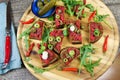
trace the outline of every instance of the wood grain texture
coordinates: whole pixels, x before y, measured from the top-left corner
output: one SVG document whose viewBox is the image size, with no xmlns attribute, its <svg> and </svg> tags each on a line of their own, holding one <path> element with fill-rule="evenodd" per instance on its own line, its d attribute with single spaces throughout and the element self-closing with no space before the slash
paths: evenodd
<svg viewBox="0 0 120 80">
<path fill-rule="evenodd" d="M 104 40 L 104 37 L 108 34 L 110 34 L 109 42 L 108 46 L 109 44 L 108 53 L 107 51 L 106 56 L 104 56 L 100 53 L 103 53 L 100 51 L 102 50 L 98 50 L 96 55 L 94 56 L 100 58 L 101 56 L 102 60 L 100 64 L 100 66 L 95 69 L 95 75 L 92 79 L 88 73 L 87 75 L 87 73 L 83 75 L 82 73 L 81 76 L 76 76 L 76 74 L 67 73 L 61 72 L 55 70 L 49 71 L 51 72 L 46 72 L 40 75 L 40 74 L 33 73 L 35 72 L 28 66 L 27 65 L 24 61 L 24 51 L 25 51 L 23 46 L 23 42 L 22 40 L 18 40 L 18 44 L 22 58 L 24 63 L 26 67 L 33 75 L 39 79 L 44 80 L 48 80 L 49 77 L 49 80 L 74 80 L 72 79 L 77 80 L 86 80 L 84 79 L 88 80 L 95 79 L 99 77 L 101 75 L 107 70 L 114 60 L 117 52 L 119 42 L 119 38 L 118 27 L 117 25 L 114 17 L 110 11 L 102 2 L 97 0 L 93 0 L 92 4 L 97 7 L 97 8 L 100 12 L 98 13 L 104 14 L 108 14 L 111 16 L 106 20 L 113 26 L 113 30 L 111 30 L 107 27 L 106 26 L 107 25 L 103 24 L 105 26 L 104 28 L 104 33 L 102 37 L 97 43 L 93 44 L 95 46 L 100 48 L 100 49 L 103 47 L 101 46 Z M 30 6 L 25 12 L 21 19 L 22 20 L 27 20 L 34 16 L 35 17 L 31 11 L 30 10 Z M 19 24 L 17 36 L 19 36 L 19 35 L 25 28 L 23 27 L 26 27 L 21 24 Z M 37 65 L 41 65 L 39 63 L 39 59 L 37 59 L 33 61 L 33 64 L 37 66 Z M 88 0 L 88 3 L 91 3 L 91 0 Z M 38 63 L 34 63 L 37 61 L 38 61 Z M 50 76 L 45 76 L 47 75 L 52 75 Z M 32 58 L 34 58 L 33 56 Z M 67 75 L 64 75 L 65 74 Z"/>
</svg>

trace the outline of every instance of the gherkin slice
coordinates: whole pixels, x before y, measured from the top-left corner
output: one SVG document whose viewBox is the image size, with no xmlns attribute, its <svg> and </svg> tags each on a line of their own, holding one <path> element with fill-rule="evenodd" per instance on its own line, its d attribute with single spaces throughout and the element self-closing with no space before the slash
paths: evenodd
<svg viewBox="0 0 120 80">
<path fill-rule="evenodd" d="M 56 0 L 51 0 L 41 9 L 40 10 L 38 13 L 40 16 L 44 15 L 45 13 L 49 11 L 49 10 L 55 6 Z"/>
</svg>

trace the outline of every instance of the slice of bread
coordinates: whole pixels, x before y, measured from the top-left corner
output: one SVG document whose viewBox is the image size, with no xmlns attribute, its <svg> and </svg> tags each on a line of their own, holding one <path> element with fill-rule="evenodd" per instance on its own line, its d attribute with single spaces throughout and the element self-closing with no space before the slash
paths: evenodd
<svg viewBox="0 0 120 80">
<path fill-rule="evenodd" d="M 45 67 L 46 67 L 55 62 L 58 60 L 58 55 L 53 51 L 48 49 L 46 50 L 48 53 L 48 58 L 47 59 L 43 59 L 42 56 L 44 54 L 40 54 L 40 58 L 42 62 L 42 66 Z"/>
<path fill-rule="evenodd" d="M 60 57 L 62 61 L 65 65 L 69 65 L 76 57 L 80 55 L 80 52 L 77 48 L 73 47 L 67 47 L 69 48 L 65 48 L 61 51 L 60 56 Z M 72 52 L 73 53 L 70 52 L 71 50 Z M 71 54 L 70 55 L 70 53 L 71 53 Z"/>
<path fill-rule="evenodd" d="M 35 23 L 40 25 L 39 26 L 37 29 L 34 24 L 33 26 L 30 33 L 29 37 L 30 39 L 34 39 L 41 40 L 42 38 L 42 37 L 44 30 L 44 22 L 43 21 L 39 21 Z"/>
<path fill-rule="evenodd" d="M 99 40 L 102 36 L 103 32 L 103 26 L 99 23 L 94 22 L 90 22 L 89 25 L 89 41 L 90 43 L 94 43 Z"/>
</svg>

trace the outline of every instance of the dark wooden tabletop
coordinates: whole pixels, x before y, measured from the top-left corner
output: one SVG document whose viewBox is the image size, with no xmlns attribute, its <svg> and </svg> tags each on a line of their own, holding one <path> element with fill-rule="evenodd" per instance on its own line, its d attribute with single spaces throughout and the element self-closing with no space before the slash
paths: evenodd
<svg viewBox="0 0 120 80">
<path fill-rule="evenodd" d="M 12 19 L 14 23 L 16 31 L 17 31 L 17 27 L 20 19 L 22 16 L 24 12 L 28 7 L 31 3 L 33 1 L 31 0 L 11 0 L 12 10 L 11 15 L 12 13 Z M 0 80 L 37 80 L 34 76 L 30 75 L 32 74 L 30 73 L 29 72 L 24 66 L 24 64 L 21 69 L 13 70 L 4 75 L 0 75 Z M 114 15 L 118 24 L 119 27 L 120 27 L 120 0 L 100 0 L 102 1 L 107 5 Z M 120 79 L 120 76 L 118 76 L 119 78 L 109 77 L 113 75 L 109 75 L 107 79 L 106 77 L 105 80 L 118 80 Z M 98 80 L 103 80 L 103 78 L 99 78 Z M 104 76 L 108 73 L 106 73 L 102 76 Z M 120 28 L 119 28 L 119 32 L 120 32 Z M 119 51 L 120 53 L 120 49 L 119 47 Z M 118 58 L 120 58 L 119 56 Z M 120 63 L 119 66 L 120 67 Z M 118 69 L 120 70 L 120 68 Z M 109 72 L 108 70 L 107 72 Z"/>
</svg>

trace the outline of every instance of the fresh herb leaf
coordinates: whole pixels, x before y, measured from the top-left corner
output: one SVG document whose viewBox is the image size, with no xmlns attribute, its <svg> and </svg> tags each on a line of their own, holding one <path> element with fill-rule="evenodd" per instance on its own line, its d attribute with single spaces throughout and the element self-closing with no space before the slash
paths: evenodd
<svg viewBox="0 0 120 80">
<path fill-rule="evenodd" d="M 87 17 L 87 13 L 85 13 L 82 15 L 84 19 L 85 18 Z"/>
<path fill-rule="evenodd" d="M 25 30 L 25 31 L 20 34 L 18 39 L 20 39 L 24 36 L 29 34 L 31 31 L 31 29 L 35 23 L 34 23 L 29 27 Z"/>
<path fill-rule="evenodd" d="M 42 52 L 46 49 L 44 45 L 43 44 L 42 42 L 41 47 L 38 51 L 38 54 L 42 54 Z"/>
<path fill-rule="evenodd" d="M 90 71 L 91 76 L 94 76 L 94 67 L 98 66 L 101 60 L 100 58 L 99 60 L 98 60 L 94 62 L 85 64 L 84 66 L 89 73 Z"/>
<path fill-rule="evenodd" d="M 98 66 L 101 59 L 97 60 L 99 61 L 92 62 L 91 56 L 91 52 L 92 54 L 94 49 L 91 44 L 87 45 L 83 45 L 80 49 L 80 55 L 81 53 L 80 60 L 79 73 L 80 74 L 82 67 L 86 67 L 85 68 L 91 75 L 92 77 L 94 74 L 94 67 Z"/>
<path fill-rule="evenodd" d="M 85 7 L 84 5 L 78 8 L 79 12 L 77 13 L 77 17 L 78 19 L 81 15 L 82 17 L 82 12 Z"/>
<path fill-rule="evenodd" d="M 46 70 L 39 68 L 34 66 L 33 70 L 37 73 L 42 73 L 46 71 Z"/>
<path fill-rule="evenodd" d="M 68 36 L 68 31 L 66 27 L 63 31 L 63 35 L 66 36 Z"/>
<path fill-rule="evenodd" d="M 92 4 L 87 4 L 86 7 L 91 10 L 89 11 L 92 12 L 94 11 L 94 8 Z"/>
<path fill-rule="evenodd" d="M 72 10 L 70 5 L 67 5 L 68 10 L 67 8 L 66 12 L 71 16 L 75 15 L 74 14 L 74 11 Z"/>
<path fill-rule="evenodd" d="M 62 0 L 65 4 L 67 8 L 66 11 L 70 16 L 73 16 L 75 12 L 74 13 L 73 7 L 77 5 L 83 5 L 83 1 L 79 0 L 81 1 L 71 0 Z"/>
<path fill-rule="evenodd" d="M 93 48 L 91 44 L 87 45 L 83 45 L 80 49 L 80 55 L 81 53 L 80 59 L 81 63 L 80 61 L 79 74 L 80 74 L 81 69 L 84 65 L 85 63 L 86 65 L 86 58 L 89 56 L 88 53 L 92 53 L 93 52 Z"/>
<path fill-rule="evenodd" d="M 25 57 L 25 60 L 23 61 L 29 62 L 31 60 L 30 57 Z"/>
<path fill-rule="evenodd" d="M 26 36 L 24 38 L 25 46 L 28 51 L 29 48 L 29 40 L 28 39 L 29 35 L 27 34 L 23 35 Z"/>
<path fill-rule="evenodd" d="M 52 16 L 50 16 L 49 18 L 48 16 L 48 20 L 53 21 L 54 21 L 54 17 Z"/>
<path fill-rule="evenodd" d="M 96 15 L 94 18 L 95 23 L 96 22 L 100 22 L 104 21 L 105 18 L 109 16 L 108 14 L 106 15 Z"/>
<path fill-rule="evenodd" d="M 41 74 L 45 72 L 46 71 L 48 71 L 55 68 L 60 64 L 58 63 L 53 66 L 47 68 L 41 69 L 43 68 L 35 67 L 34 65 L 27 63 L 29 67 L 33 69 L 36 73 L 41 73 Z"/>
<path fill-rule="evenodd" d="M 46 70 L 36 67 L 31 64 L 27 63 L 29 67 L 33 69 L 36 73 L 42 73 L 46 71 Z"/>
<path fill-rule="evenodd" d="M 45 41 L 46 43 L 49 37 L 50 29 L 45 27 L 44 28 L 44 32 L 42 36 L 42 40 L 43 44 Z"/>
<path fill-rule="evenodd" d="M 106 14 L 108 15 L 101 15 L 97 14 L 94 18 L 94 21 L 97 22 L 104 22 L 108 27 L 112 29 L 112 26 L 107 23 L 109 22 L 105 21 L 105 19 L 106 18 L 110 15 Z"/>
</svg>

